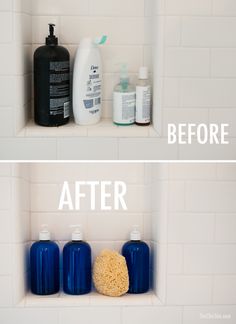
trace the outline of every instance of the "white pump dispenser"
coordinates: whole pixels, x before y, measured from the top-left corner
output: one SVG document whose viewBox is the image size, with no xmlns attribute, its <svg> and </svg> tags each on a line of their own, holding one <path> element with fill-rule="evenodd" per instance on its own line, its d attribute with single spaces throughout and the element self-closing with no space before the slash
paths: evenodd
<svg viewBox="0 0 236 324">
<path fill-rule="evenodd" d="M 133 228 L 133 229 L 130 235 L 130 240 L 133 241 L 140 241 L 141 239 L 141 234 L 139 230 L 138 231 L 139 226 L 138 225 L 134 225 Z"/>
<path fill-rule="evenodd" d="M 104 36 L 93 39 L 89 38 L 85 38 L 81 40 L 75 59 L 73 79 L 73 108 L 75 123 L 83 126 L 97 124 L 101 120 L 102 98 L 102 61 L 99 49 L 99 45 L 105 44 L 108 36 Z"/>
<path fill-rule="evenodd" d="M 135 120 L 135 103 L 136 95 L 135 88 L 129 81 L 128 71 L 127 64 L 122 64 L 121 66 L 120 79 L 120 83 L 115 86 L 113 94 L 113 121 L 115 125 L 122 126 L 126 126 L 134 124 Z"/>
<path fill-rule="evenodd" d="M 81 241 L 83 240 L 83 236 L 82 227 L 81 225 L 71 225 L 70 227 L 72 228 L 76 228 L 75 229 L 72 234 L 72 241 Z"/>
<path fill-rule="evenodd" d="M 46 224 L 44 224 L 40 227 L 42 227 L 42 229 L 39 234 L 39 240 L 42 241 L 50 241 L 51 237 L 50 230 L 49 232 L 48 225 Z"/>
</svg>

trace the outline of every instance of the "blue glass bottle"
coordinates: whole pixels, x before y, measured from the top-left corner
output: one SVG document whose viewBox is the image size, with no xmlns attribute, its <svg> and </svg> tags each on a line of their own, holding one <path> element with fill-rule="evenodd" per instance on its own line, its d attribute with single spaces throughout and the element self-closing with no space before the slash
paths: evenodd
<svg viewBox="0 0 236 324">
<path fill-rule="evenodd" d="M 91 249 L 88 243 L 83 241 L 83 235 L 78 226 L 72 235 L 72 241 L 67 243 L 64 247 L 63 252 L 63 289 L 66 294 L 75 295 L 81 295 L 89 293 L 91 290 L 91 283 L 92 279 L 91 268 Z"/>
<path fill-rule="evenodd" d="M 53 294 L 58 293 L 60 288 L 59 277 L 59 250 L 58 245 L 54 242 L 50 240 L 50 233 L 45 227 L 40 233 L 39 237 L 39 241 L 33 244 L 30 250 L 30 261 L 31 283 L 31 290 L 33 294 L 40 295 L 49 295 Z"/>
<path fill-rule="evenodd" d="M 122 254 L 126 259 L 129 275 L 129 293 L 134 294 L 139 294 L 148 292 L 150 285 L 149 281 L 150 267 L 150 253 L 148 245 L 145 242 L 141 241 L 141 236 L 139 231 L 135 229 L 135 230 L 131 232 L 131 240 L 124 245 L 122 249 Z"/>
</svg>

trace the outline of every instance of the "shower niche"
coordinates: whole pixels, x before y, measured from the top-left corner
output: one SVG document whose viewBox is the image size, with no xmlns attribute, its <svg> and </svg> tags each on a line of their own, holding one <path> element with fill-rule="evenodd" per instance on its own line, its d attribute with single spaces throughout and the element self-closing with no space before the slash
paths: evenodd
<svg viewBox="0 0 236 324">
<path fill-rule="evenodd" d="M 162 44 L 162 30 L 158 28 L 160 9 L 158 0 L 142 0 L 135 6 L 119 5 L 115 8 L 111 6 L 99 6 L 99 1 L 96 2 L 96 7 L 92 8 L 89 1 L 78 1 L 75 5 L 75 1 L 60 1 L 55 5 L 54 1 L 44 1 L 36 0 L 32 2 L 26 1 L 23 6 L 21 0 L 15 0 L 19 4 L 13 15 L 16 21 L 14 32 L 18 56 L 16 69 L 17 79 L 17 90 L 18 98 L 15 107 L 16 118 L 15 123 L 16 135 L 20 137 L 34 138 L 47 137 L 55 138 L 66 137 L 103 137 L 108 138 L 157 137 L 160 133 L 161 107 L 160 96 L 162 87 L 160 67 L 156 61 L 156 52 Z M 104 83 L 103 90 L 102 119 L 99 124 L 92 126 L 76 126 L 72 118 L 69 124 L 56 128 L 47 128 L 38 126 L 34 123 L 33 110 L 34 105 L 33 78 L 33 64 L 32 60 L 34 52 L 37 48 L 45 43 L 45 38 L 48 34 L 48 23 L 55 23 L 56 31 L 60 44 L 69 50 L 71 57 L 71 72 L 73 68 L 75 53 L 81 39 L 88 36 L 95 37 L 99 35 L 108 35 L 107 45 L 101 47 L 101 52 L 103 59 L 103 75 Z M 131 82 L 135 84 L 137 80 L 139 66 L 148 66 L 150 73 L 150 78 L 153 82 L 153 102 L 152 125 L 147 127 L 136 126 L 124 127 L 114 125 L 112 121 L 112 93 L 115 86 L 119 81 L 121 63 L 127 63 Z"/>
</svg>

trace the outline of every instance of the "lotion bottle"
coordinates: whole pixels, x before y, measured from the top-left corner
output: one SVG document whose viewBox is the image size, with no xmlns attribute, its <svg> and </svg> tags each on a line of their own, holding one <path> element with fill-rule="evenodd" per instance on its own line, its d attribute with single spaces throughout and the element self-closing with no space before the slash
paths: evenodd
<svg viewBox="0 0 236 324">
<path fill-rule="evenodd" d="M 41 227 L 43 227 L 39 234 L 39 241 L 33 244 L 30 250 L 30 262 L 31 284 L 31 290 L 33 294 L 40 295 L 48 295 L 55 294 L 59 292 L 59 249 L 58 245 L 54 242 L 50 240 L 50 233 L 46 224 Z"/>
<path fill-rule="evenodd" d="M 146 67 L 141 67 L 139 71 L 139 79 L 136 88 L 136 124 L 140 126 L 146 126 L 150 125 L 151 117 L 151 87 L 150 83 L 148 79 L 148 68 Z"/>
<path fill-rule="evenodd" d="M 150 253 L 148 245 L 145 242 L 141 241 L 141 235 L 136 226 L 134 228 L 130 235 L 130 241 L 125 244 L 122 249 L 122 254 L 126 259 L 129 275 L 129 293 L 134 294 L 139 294 L 148 292 L 149 288 L 150 257 Z"/>
<path fill-rule="evenodd" d="M 46 39 L 46 44 L 37 49 L 34 54 L 34 116 L 36 124 L 43 126 L 60 126 L 69 122 L 71 101 L 70 96 L 70 56 L 68 50 L 62 46 L 58 46 L 58 39 L 54 34 L 54 24 L 49 24 L 49 35 Z"/>
<path fill-rule="evenodd" d="M 74 67 L 73 82 L 73 111 L 76 124 L 84 126 L 96 124 L 100 121 L 102 112 L 102 62 L 99 45 L 105 44 L 108 37 L 104 36 L 94 40 L 87 38 L 82 39 L 76 54 Z"/>
<path fill-rule="evenodd" d="M 113 121 L 115 125 L 122 126 L 127 126 L 135 124 L 135 97 L 136 99 L 135 86 L 129 83 L 129 78 L 127 70 L 127 65 L 123 64 L 121 67 L 120 80 L 120 84 L 116 85 L 113 93 Z"/>
<path fill-rule="evenodd" d="M 88 243 L 83 240 L 83 234 L 80 225 L 74 225 L 70 227 L 76 227 L 72 235 L 72 241 L 67 243 L 64 247 L 63 252 L 63 289 L 66 294 L 75 295 L 79 295 L 88 294 L 91 290 L 91 283 L 92 279 L 91 268 L 91 249 Z"/>
</svg>

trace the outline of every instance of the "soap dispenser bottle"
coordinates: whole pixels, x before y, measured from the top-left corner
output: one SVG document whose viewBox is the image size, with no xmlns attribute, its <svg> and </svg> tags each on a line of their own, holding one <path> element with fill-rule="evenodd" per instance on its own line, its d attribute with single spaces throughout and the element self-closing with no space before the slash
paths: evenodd
<svg viewBox="0 0 236 324">
<path fill-rule="evenodd" d="M 148 292 L 149 288 L 150 259 L 150 253 L 148 245 L 145 242 L 141 241 L 141 235 L 139 231 L 137 226 L 135 226 L 130 236 L 130 241 L 123 246 L 122 253 L 126 260 L 129 274 L 129 293 L 134 294 L 139 294 Z"/>
<path fill-rule="evenodd" d="M 54 24 L 49 24 L 49 35 L 46 39 L 46 45 L 40 47 L 35 51 L 34 56 L 34 116 L 36 124 L 43 126 L 60 126 L 68 123 L 70 115 L 70 56 L 68 50 L 62 46 L 58 46 L 58 39 L 54 34 Z"/>
<path fill-rule="evenodd" d="M 40 295 L 49 295 L 54 294 L 59 292 L 59 249 L 58 245 L 54 242 L 50 240 L 50 233 L 48 229 L 47 225 L 42 225 L 42 229 L 39 234 L 39 241 L 33 244 L 30 250 L 30 262 L 31 284 L 31 290 L 33 294 Z"/>
<path fill-rule="evenodd" d="M 120 80 L 120 84 L 116 85 L 113 93 L 113 121 L 115 125 L 122 126 L 127 126 L 135 124 L 135 116 L 136 94 L 136 90 L 134 85 L 130 84 L 127 69 L 127 65 L 123 64 L 121 67 Z"/>
<path fill-rule="evenodd" d="M 92 273 L 91 266 L 91 249 L 88 243 L 83 240 L 83 234 L 80 226 L 76 225 L 70 226 L 76 228 L 72 234 L 72 241 L 67 243 L 64 247 L 63 252 L 63 289 L 66 294 L 75 295 L 81 295 L 89 293 L 91 290 Z"/>
</svg>

